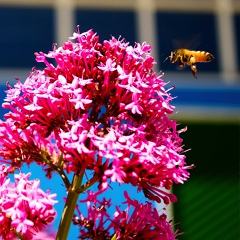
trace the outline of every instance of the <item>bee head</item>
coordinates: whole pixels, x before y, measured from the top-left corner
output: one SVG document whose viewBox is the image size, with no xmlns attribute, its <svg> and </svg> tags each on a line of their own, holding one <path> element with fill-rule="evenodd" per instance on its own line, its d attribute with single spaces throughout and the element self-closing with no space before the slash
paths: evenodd
<svg viewBox="0 0 240 240">
<path fill-rule="evenodd" d="M 171 63 L 172 63 L 176 62 L 178 54 L 177 56 L 177 50 L 173 50 L 172 52 L 171 50 L 171 54 L 170 59 Z"/>
<path fill-rule="evenodd" d="M 177 58 L 177 50 L 173 50 L 175 51 L 171 51 L 170 56 L 167 57 L 164 61 L 164 62 L 168 60 L 170 57 L 170 62 L 172 63 L 176 62 Z M 169 55 L 167 54 L 161 54 L 164 55 Z"/>
</svg>

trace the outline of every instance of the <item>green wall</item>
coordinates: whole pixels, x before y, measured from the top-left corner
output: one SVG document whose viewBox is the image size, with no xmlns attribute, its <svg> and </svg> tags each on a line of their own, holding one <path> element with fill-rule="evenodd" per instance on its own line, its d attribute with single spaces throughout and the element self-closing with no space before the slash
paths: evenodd
<svg viewBox="0 0 240 240">
<path fill-rule="evenodd" d="M 181 240 L 200 240 L 204 239 L 209 240 L 231 240 L 240 239 L 239 231 L 240 227 L 239 214 L 239 143 L 240 128 L 238 124 L 233 124 L 221 123 L 216 124 L 210 123 L 182 123 L 181 126 L 188 126 L 188 132 L 181 134 L 185 144 L 185 149 L 191 148 L 191 151 L 187 152 L 187 163 L 190 164 L 194 163 L 197 167 L 191 171 L 190 179 L 183 185 L 178 185 L 174 187 L 173 191 L 177 196 L 179 200 L 174 206 L 174 219 L 175 223 L 179 223 L 175 227 L 185 234 L 177 237 Z"/>
</svg>

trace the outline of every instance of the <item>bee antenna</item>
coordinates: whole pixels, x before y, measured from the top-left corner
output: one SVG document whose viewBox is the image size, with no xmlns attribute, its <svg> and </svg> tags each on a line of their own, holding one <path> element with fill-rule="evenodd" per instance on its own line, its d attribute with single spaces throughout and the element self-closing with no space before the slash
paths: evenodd
<svg viewBox="0 0 240 240">
<path fill-rule="evenodd" d="M 163 62 L 167 61 L 167 60 L 170 56 L 167 54 L 166 53 L 161 55 L 162 56 L 166 55 L 164 56 L 168 55 L 167 57 Z"/>
</svg>

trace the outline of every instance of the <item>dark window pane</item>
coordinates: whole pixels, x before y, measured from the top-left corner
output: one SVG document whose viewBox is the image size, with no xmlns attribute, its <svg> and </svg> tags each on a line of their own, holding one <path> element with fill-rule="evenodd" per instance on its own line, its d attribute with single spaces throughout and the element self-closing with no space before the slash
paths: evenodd
<svg viewBox="0 0 240 240">
<path fill-rule="evenodd" d="M 45 8 L 29 8 L 18 7 L 20 8 L 12 7 L 0 7 L 0 29 L 1 35 L 0 39 L 1 53 L 0 64 L 0 68 L 14 67 L 15 68 L 30 68 L 36 65 L 35 60 L 34 52 L 42 51 L 47 52 L 52 49 L 52 44 L 54 40 L 54 34 L 53 9 Z"/>
<path fill-rule="evenodd" d="M 135 14 L 133 11 L 127 11 L 105 10 L 82 10 L 78 9 L 76 12 L 76 25 L 80 25 L 80 31 L 83 32 L 91 29 L 99 35 L 101 41 L 110 39 L 112 34 L 117 39 L 120 35 L 133 45 L 137 41 L 136 37 L 136 33 Z"/>
</svg>

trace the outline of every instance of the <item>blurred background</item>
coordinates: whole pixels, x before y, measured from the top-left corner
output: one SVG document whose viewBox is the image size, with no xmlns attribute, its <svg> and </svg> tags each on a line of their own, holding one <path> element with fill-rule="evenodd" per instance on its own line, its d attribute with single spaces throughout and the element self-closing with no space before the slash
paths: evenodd
<svg viewBox="0 0 240 240">
<path fill-rule="evenodd" d="M 15 76 L 24 81 L 34 65 L 39 69 L 44 66 L 35 62 L 34 52 L 47 52 L 52 49 L 52 43 L 63 44 L 75 30 L 76 25 L 80 25 L 80 32 L 92 29 L 99 34 L 101 40 L 109 39 L 113 34 L 117 39 L 120 35 L 133 45 L 135 41 L 141 42 L 146 41 L 153 46 L 153 54 L 157 61 L 156 72 L 161 70 L 166 74 L 163 78 L 168 84 L 169 88 L 175 85 L 175 90 L 170 91 L 172 95 L 177 97 L 172 103 L 176 108 L 176 114 L 172 117 L 181 123 L 180 127 L 188 126 L 188 131 L 182 135 L 186 149 L 192 149 L 186 153 L 188 165 L 193 163 L 197 166 L 191 173 L 190 180 L 183 185 L 176 186 L 173 190 L 179 200 L 172 208 L 174 217 L 174 221 L 184 234 L 178 238 L 182 240 L 219 239 L 229 240 L 239 239 L 239 170 L 240 130 L 239 126 L 240 120 L 240 0 L 123 0 L 119 1 L 103 0 L 90 0 L 86 1 L 74 0 L 0 0 L 0 44 L 1 48 L 0 67 L 0 100 L 3 101 L 6 82 L 14 83 Z M 189 67 L 179 71 L 176 66 L 168 61 L 162 62 L 167 57 L 161 55 L 180 47 L 185 47 L 207 51 L 213 54 L 216 58 L 211 62 L 197 64 L 197 79 L 194 78 Z M 56 177 L 53 183 L 44 181 L 41 185 L 43 189 L 49 188 L 58 192 L 60 201 L 65 192 L 60 190 L 61 180 Z M 40 177 L 40 170 L 33 172 L 33 177 Z M 70 237 L 77 238 L 72 229 Z M 57 211 L 61 210 L 63 205 L 57 205 Z M 175 46 L 176 42 L 181 44 L 185 46 Z M 1 108 L 0 113 L 2 118 L 4 112 Z"/>
</svg>

